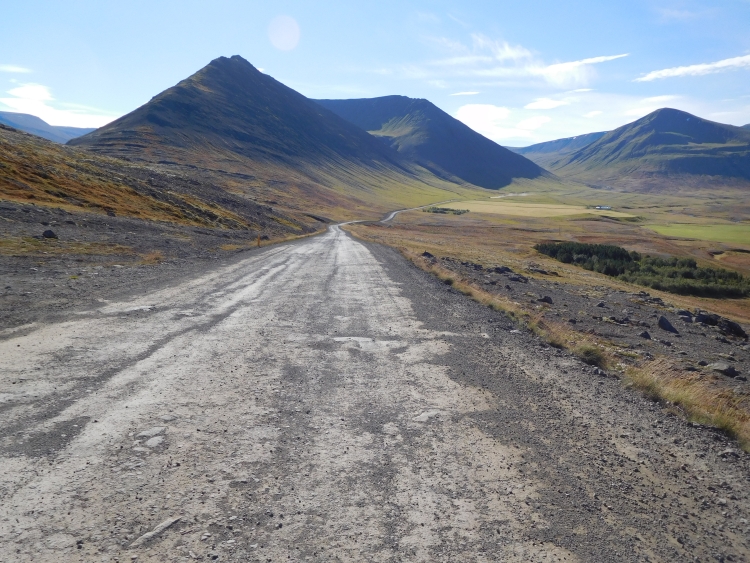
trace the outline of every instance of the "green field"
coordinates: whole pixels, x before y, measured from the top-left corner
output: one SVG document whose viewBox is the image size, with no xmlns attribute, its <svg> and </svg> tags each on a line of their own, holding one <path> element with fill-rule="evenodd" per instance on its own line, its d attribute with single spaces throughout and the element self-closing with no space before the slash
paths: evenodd
<svg viewBox="0 0 750 563">
<path fill-rule="evenodd" d="M 614 217 L 627 218 L 634 217 L 631 214 L 608 210 L 601 210 L 591 209 L 581 205 L 526 203 L 518 203 L 500 199 L 464 201 L 454 203 L 443 204 L 442 207 L 447 208 L 467 210 L 473 212 L 528 217 L 537 217 L 544 218 L 580 215 L 585 214 Z"/>
<path fill-rule="evenodd" d="M 736 244 L 750 246 L 750 224 L 742 223 L 744 224 L 678 224 L 656 225 L 645 225 L 645 227 L 666 236 L 721 242 L 731 244 Z"/>
</svg>

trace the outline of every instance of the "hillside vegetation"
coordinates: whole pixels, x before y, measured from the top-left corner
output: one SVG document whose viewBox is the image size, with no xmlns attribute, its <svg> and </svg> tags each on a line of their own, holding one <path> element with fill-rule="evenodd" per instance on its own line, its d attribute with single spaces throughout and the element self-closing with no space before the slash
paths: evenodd
<svg viewBox="0 0 750 563">
<path fill-rule="evenodd" d="M 543 243 L 535 245 L 536 250 L 561 262 L 571 264 L 628 282 L 676 294 L 720 298 L 740 298 L 750 295 L 750 281 L 739 273 L 722 269 L 699 267 L 693 258 L 663 258 L 640 254 L 614 245 L 571 242 L 562 243 Z"/>
</svg>

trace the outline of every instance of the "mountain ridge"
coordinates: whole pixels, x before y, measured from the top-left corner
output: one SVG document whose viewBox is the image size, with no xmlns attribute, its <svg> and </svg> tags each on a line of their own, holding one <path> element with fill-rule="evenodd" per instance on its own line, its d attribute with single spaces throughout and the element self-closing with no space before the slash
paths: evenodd
<svg viewBox="0 0 750 563">
<path fill-rule="evenodd" d="M 713 177 L 715 182 L 738 183 L 750 183 L 750 130 L 710 121 L 676 109 L 661 108 L 640 119 L 611 131 L 592 143 L 566 156 L 555 163 L 553 171 L 561 177 L 587 182 L 605 182 L 614 185 L 636 186 L 639 182 L 651 188 L 658 187 L 659 182 L 676 182 L 680 178 Z"/>
<path fill-rule="evenodd" d="M 594 132 L 535 144 L 525 147 L 505 147 L 510 150 L 522 155 L 545 168 L 551 168 L 566 155 L 587 146 L 603 137 L 608 132 Z"/>
<path fill-rule="evenodd" d="M 46 139 L 63 144 L 72 139 L 94 131 L 94 128 L 83 128 L 64 126 L 53 126 L 36 116 L 28 114 L 12 112 L 0 111 L 0 123 L 28 133 L 33 134 Z"/>
<path fill-rule="evenodd" d="M 489 189 L 498 189 L 510 184 L 515 178 L 533 178 L 548 175 L 541 167 L 484 137 L 448 114 L 427 100 L 394 95 L 382 97 L 344 100 L 314 100 L 319 104 L 378 138 L 402 155 L 439 175 L 443 175 Z"/>
</svg>

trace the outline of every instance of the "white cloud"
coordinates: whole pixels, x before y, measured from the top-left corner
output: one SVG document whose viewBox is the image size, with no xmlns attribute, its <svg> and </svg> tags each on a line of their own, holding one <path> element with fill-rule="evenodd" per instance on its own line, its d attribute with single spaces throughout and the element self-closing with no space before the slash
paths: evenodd
<svg viewBox="0 0 750 563">
<path fill-rule="evenodd" d="M 555 100 L 548 98 L 539 98 L 523 107 L 526 109 L 543 110 L 549 109 L 553 109 L 565 105 L 569 105 L 570 101 L 560 100 Z"/>
<path fill-rule="evenodd" d="M 487 104 L 468 104 L 459 108 L 455 117 L 479 133 L 497 142 L 509 139 L 532 139 L 535 131 L 552 120 L 547 116 L 535 116 L 518 121 L 513 125 L 511 119 L 513 111 L 509 108 Z"/>
<path fill-rule="evenodd" d="M 516 80 L 526 78 L 539 79 L 556 87 L 571 88 L 585 88 L 595 76 L 594 66 L 628 56 L 628 54 L 592 57 L 579 60 L 548 64 L 541 60 L 528 49 L 519 45 L 512 45 L 505 41 L 494 40 L 480 34 L 473 34 L 469 45 L 447 38 L 430 38 L 429 43 L 450 56 L 428 62 L 422 65 L 407 65 L 401 68 L 403 74 L 411 79 L 458 78 L 497 78 L 505 80 Z"/>
<path fill-rule="evenodd" d="M 532 53 L 527 49 L 519 45 L 513 46 L 505 41 L 501 41 L 493 40 L 481 34 L 472 34 L 472 38 L 473 46 L 475 51 L 490 51 L 494 59 L 499 61 L 527 59 L 532 57 Z"/>
<path fill-rule="evenodd" d="M 651 72 L 641 77 L 635 79 L 636 82 L 647 82 L 655 80 L 673 77 L 692 76 L 698 76 L 726 71 L 741 68 L 746 68 L 750 67 L 750 55 L 736 57 L 722 60 L 711 63 L 699 64 L 669 68 Z"/>
<path fill-rule="evenodd" d="M 553 120 L 547 116 L 533 116 L 535 117 L 528 118 L 521 121 L 516 125 L 517 128 L 525 130 L 534 130 L 538 129 L 545 124 Z"/>
<path fill-rule="evenodd" d="M 475 91 L 466 91 L 462 92 L 457 92 L 449 95 L 452 96 L 471 96 L 479 94 L 481 92 Z"/>
<path fill-rule="evenodd" d="M 600 115 L 604 113 L 603 112 L 599 110 L 595 110 L 584 114 L 584 117 L 588 118 L 592 118 Z"/>
<path fill-rule="evenodd" d="M 50 104 L 54 99 L 48 87 L 39 84 L 27 83 L 7 91 L 12 97 L 0 98 L 0 104 L 13 111 L 37 116 L 51 125 L 98 128 L 112 121 L 117 116 L 109 115 L 95 109 L 76 106 L 69 104 L 69 109 L 60 109 Z"/>
<path fill-rule="evenodd" d="M 629 54 L 620 54 L 618 55 L 593 57 L 580 60 L 554 64 L 544 67 L 534 68 L 530 69 L 532 75 L 540 75 L 546 79 L 550 83 L 561 86 L 565 86 L 571 84 L 587 84 L 593 77 L 593 72 L 592 65 L 594 65 L 626 57 Z"/>
<path fill-rule="evenodd" d="M 505 122 L 511 112 L 508 108 L 487 104 L 468 104 L 459 108 L 455 117 L 477 132 L 493 140 L 498 140 L 517 137 L 531 137 L 530 131 L 517 129 L 512 127 L 508 127 Z"/>
<path fill-rule="evenodd" d="M 0 72 L 17 73 L 28 73 L 32 72 L 31 70 L 26 68 L 14 65 L 0 65 Z"/>
</svg>

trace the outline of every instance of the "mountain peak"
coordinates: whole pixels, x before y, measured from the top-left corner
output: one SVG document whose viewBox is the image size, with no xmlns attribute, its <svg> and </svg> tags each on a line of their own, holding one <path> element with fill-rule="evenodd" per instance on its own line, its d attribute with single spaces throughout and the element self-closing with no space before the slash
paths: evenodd
<svg viewBox="0 0 750 563">
<path fill-rule="evenodd" d="M 568 156 L 555 167 L 555 173 L 563 176 L 614 183 L 635 179 L 653 184 L 672 176 L 710 176 L 750 180 L 750 130 L 706 120 L 684 111 L 671 108 L 661 108 L 640 119 L 609 132 L 598 140 Z"/>
<path fill-rule="evenodd" d="M 534 178 L 548 173 L 525 157 L 514 153 L 477 133 L 427 100 L 394 95 L 375 98 L 342 100 L 316 100 L 320 105 L 380 139 L 401 154 L 440 175 L 448 175 L 475 185 L 491 189 L 497 189 L 509 184 L 515 178 Z"/>
</svg>

